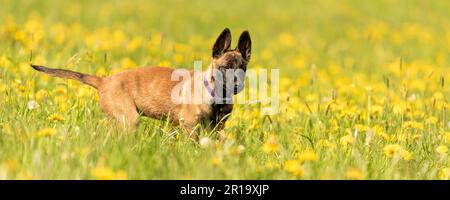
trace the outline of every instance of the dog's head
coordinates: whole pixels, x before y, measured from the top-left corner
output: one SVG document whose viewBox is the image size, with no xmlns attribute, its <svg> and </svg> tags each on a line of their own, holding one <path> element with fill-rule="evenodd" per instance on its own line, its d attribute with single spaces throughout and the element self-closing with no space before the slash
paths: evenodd
<svg viewBox="0 0 450 200">
<path fill-rule="evenodd" d="M 226 83 L 222 84 L 226 91 L 231 91 L 235 94 L 239 93 L 244 88 L 245 78 L 245 73 L 247 69 L 247 65 L 250 60 L 251 54 L 251 40 L 250 35 L 248 31 L 243 31 L 240 36 L 236 48 L 231 49 L 231 33 L 229 29 L 225 28 L 219 36 L 216 41 L 213 47 L 212 52 L 212 69 L 220 74 L 222 76 L 213 76 L 216 80 L 216 84 L 221 81 L 217 80 L 217 79 L 226 80 Z"/>
</svg>

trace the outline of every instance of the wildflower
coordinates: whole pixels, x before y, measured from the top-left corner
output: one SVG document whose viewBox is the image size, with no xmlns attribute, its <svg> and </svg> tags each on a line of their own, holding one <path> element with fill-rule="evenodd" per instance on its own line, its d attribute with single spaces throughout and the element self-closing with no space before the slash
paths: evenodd
<svg viewBox="0 0 450 200">
<path fill-rule="evenodd" d="M 222 162 L 223 161 L 219 158 L 215 157 L 211 159 L 211 161 L 212 165 L 216 167 L 220 165 Z"/>
<path fill-rule="evenodd" d="M 115 174 L 113 170 L 109 168 L 105 167 L 97 167 L 91 170 L 91 174 L 94 178 L 102 180 L 113 180 L 115 178 Z"/>
<path fill-rule="evenodd" d="M 244 152 L 246 148 L 245 147 L 244 145 L 239 145 L 237 148 L 237 153 L 240 154 Z"/>
<path fill-rule="evenodd" d="M 129 42 L 126 48 L 128 50 L 126 51 L 132 52 L 136 50 L 143 42 L 143 38 L 141 37 L 135 37 L 130 41 Z"/>
<path fill-rule="evenodd" d="M 66 88 L 62 86 L 58 86 L 54 91 L 56 95 L 66 95 L 67 93 Z"/>
<path fill-rule="evenodd" d="M 31 110 L 39 108 L 40 105 L 36 102 L 36 101 L 32 100 L 28 102 L 27 105 L 29 110 Z"/>
<path fill-rule="evenodd" d="M 408 122 L 404 122 L 403 126 L 405 129 L 409 128 L 420 129 L 418 130 L 423 130 L 424 126 L 423 123 L 418 122 L 414 121 L 406 121 Z"/>
<path fill-rule="evenodd" d="M 409 151 L 405 150 L 402 150 L 400 154 L 403 160 L 408 161 L 412 159 L 412 155 Z"/>
<path fill-rule="evenodd" d="M 30 172 L 27 172 L 19 174 L 17 179 L 22 180 L 34 180 L 35 178 Z"/>
<path fill-rule="evenodd" d="M 19 166 L 19 164 L 17 160 L 15 159 L 7 159 L 7 160 L 3 162 L 5 163 L 3 163 L 8 171 L 12 171 L 13 172 L 17 170 Z"/>
<path fill-rule="evenodd" d="M 117 180 L 127 180 L 128 178 L 128 176 L 126 172 L 122 170 L 120 170 L 116 173 L 115 178 Z"/>
<path fill-rule="evenodd" d="M 3 92 L 7 90 L 7 85 L 3 83 L 0 83 L 0 92 Z"/>
<path fill-rule="evenodd" d="M 367 132 L 369 129 L 369 127 L 365 125 L 360 124 L 356 124 L 358 125 L 355 125 L 355 129 L 359 132 Z"/>
<path fill-rule="evenodd" d="M 64 102 L 64 103 L 59 104 L 59 111 L 63 113 L 67 111 L 68 110 L 68 106 L 67 103 Z"/>
<path fill-rule="evenodd" d="M 353 169 L 346 172 L 346 178 L 349 179 L 356 180 L 360 180 L 364 178 L 364 176 L 362 172 L 360 170 L 356 169 Z"/>
<path fill-rule="evenodd" d="M 448 144 L 450 143 L 450 132 L 446 132 L 445 134 L 444 132 L 443 138 L 445 143 Z"/>
<path fill-rule="evenodd" d="M 353 141 L 354 141 L 352 136 L 351 135 L 348 135 L 341 137 L 340 142 L 341 145 L 346 146 L 353 143 Z"/>
<path fill-rule="evenodd" d="M 317 143 L 317 144 L 319 148 L 322 147 L 333 149 L 336 148 L 336 145 L 328 140 L 324 139 L 320 140 Z"/>
<path fill-rule="evenodd" d="M 396 144 L 391 144 L 384 147 L 384 154 L 385 152 L 386 156 L 391 157 L 395 156 L 396 154 L 400 153 L 401 147 L 400 145 Z"/>
<path fill-rule="evenodd" d="M 301 164 L 299 160 L 289 160 L 285 162 L 284 166 L 284 170 L 290 173 L 294 174 L 294 175 L 299 177 L 303 175 L 303 170 L 301 168 Z"/>
<path fill-rule="evenodd" d="M 202 137 L 199 141 L 200 146 L 203 148 L 208 148 L 212 146 L 212 142 L 211 139 L 210 139 L 207 137 Z"/>
<path fill-rule="evenodd" d="M 263 144 L 263 148 L 262 146 L 264 152 L 267 153 L 271 153 L 278 152 L 280 147 L 279 146 L 279 145 L 274 136 L 272 136 L 267 139 L 267 141 Z"/>
<path fill-rule="evenodd" d="M 271 162 L 267 162 L 265 166 L 266 168 L 271 169 L 279 169 L 280 167 L 281 166 L 277 163 Z"/>
<path fill-rule="evenodd" d="M 439 175 L 438 175 L 440 180 L 448 180 L 450 177 L 450 168 L 444 168 L 440 170 Z"/>
<path fill-rule="evenodd" d="M 51 114 L 47 119 L 50 121 L 55 122 L 59 121 L 63 121 L 65 120 L 63 116 L 56 114 Z"/>
<path fill-rule="evenodd" d="M 440 154 L 441 155 L 447 155 L 448 151 L 448 147 L 444 145 L 441 145 L 436 148 L 436 152 Z"/>
<path fill-rule="evenodd" d="M 36 135 L 39 137 L 48 137 L 53 135 L 56 134 L 57 130 L 56 132 L 56 129 L 52 128 L 45 128 L 40 130 L 39 130 Z"/>
<path fill-rule="evenodd" d="M 439 121 L 438 120 L 436 117 L 432 116 L 431 116 L 425 121 L 429 124 L 435 124 Z"/>
<path fill-rule="evenodd" d="M 315 161 L 317 160 L 317 156 L 315 152 L 309 150 L 307 151 L 306 151 L 300 154 L 299 156 L 299 160 L 302 161 Z"/>
<path fill-rule="evenodd" d="M 46 98 L 48 94 L 47 91 L 43 90 L 39 90 L 35 95 L 35 96 L 37 102 L 41 102 Z"/>
</svg>

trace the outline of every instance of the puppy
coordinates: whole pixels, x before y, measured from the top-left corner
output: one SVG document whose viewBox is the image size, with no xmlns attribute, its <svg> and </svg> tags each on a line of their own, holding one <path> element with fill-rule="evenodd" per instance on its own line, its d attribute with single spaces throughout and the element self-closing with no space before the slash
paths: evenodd
<svg viewBox="0 0 450 200">
<path fill-rule="evenodd" d="M 193 129 L 203 122 L 219 131 L 223 130 L 224 124 L 233 108 L 232 95 L 241 91 L 244 84 L 244 79 L 234 77 L 232 84 L 219 84 L 219 80 L 226 80 L 221 76 L 228 70 L 239 70 L 245 73 L 251 56 L 251 40 L 249 32 L 245 31 L 241 34 L 236 48 L 231 49 L 231 34 L 229 29 L 225 28 L 217 39 L 212 49 L 212 60 L 207 70 L 199 73 L 193 70 L 187 73 L 192 77 L 189 81 L 183 80 L 173 80 L 176 69 L 165 67 L 146 67 L 128 70 L 119 73 L 108 77 L 101 77 L 63 69 L 55 69 L 37 65 L 30 65 L 36 70 L 52 76 L 78 80 L 97 89 L 98 91 L 101 109 L 110 116 L 116 119 L 122 126 L 131 127 L 137 127 L 140 115 L 158 119 L 169 117 L 174 124 L 180 124 L 191 137 L 197 138 L 197 134 Z M 193 103 L 200 98 L 200 103 Z M 202 94 L 198 97 L 198 90 Z"/>
</svg>

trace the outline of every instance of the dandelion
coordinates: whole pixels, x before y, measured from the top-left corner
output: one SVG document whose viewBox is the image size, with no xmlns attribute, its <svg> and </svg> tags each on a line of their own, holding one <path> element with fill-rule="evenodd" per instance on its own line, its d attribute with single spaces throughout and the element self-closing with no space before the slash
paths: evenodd
<svg viewBox="0 0 450 200">
<path fill-rule="evenodd" d="M 17 176 L 17 179 L 20 180 L 32 180 L 36 179 L 35 176 L 34 176 L 29 172 L 24 172 L 26 173 L 22 173 Z"/>
<path fill-rule="evenodd" d="M 301 167 L 301 162 L 298 160 L 289 160 L 285 162 L 284 166 L 284 170 L 295 175 L 295 176 L 299 177 L 303 175 L 303 171 Z"/>
<path fill-rule="evenodd" d="M 416 129 L 423 130 L 424 126 L 424 124 L 419 122 L 413 121 L 408 121 L 404 123 L 403 126 L 405 129 L 410 128 Z"/>
<path fill-rule="evenodd" d="M 91 170 L 91 174 L 94 178 L 102 180 L 113 180 L 115 178 L 115 174 L 113 170 L 109 168 L 105 167 L 97 167 Z"/>
<path fill-rule="evenodd" d="M 352 136 L 350 135 L 346 135 L 342 137 L 341 136 L 340 143 L 341 145 L 346 146 L 353 143 L 354 140 Z"/>
<path fill-rule="evenodd" d="M 447 155 L 448 151 L 448 147 L 444 145 L 441 145 L 436 148 L 436 152 L 439 153 L 439 154 L 445 156 L 443 155 Z"/>
<path fill-rule="evenodd" d="M 356 180 L 360 180 L 364 178 L 364 176 L 362 172 L 360 170 L 356 169 L 353 169 L 346 172 L 346 178 L 349 179 Z"/>
<path fill-rule="evenodd" d="M 51 128 L 46 128 L 39 130 L 36 135 L 39 137 L 49 137 L 55 135 L 57 131 L 55 130 L 57 129 Z"/>
<path fill-rule="evenodd" d="M 429 118 L 425 121 L 429 124 L 436 124 L 438 122 L 438 118 L 434 117 L 435 116 L 432 116 L 428 117 Z"/>
<path fill-rule="evenodd" d="M 91 170 L 91 174 L 95 179 L 104 180 L 124 180 L 128 179 L 128 176 L 126 172 L 122 170 L 120 170 L 116 172 L 110 168 L 101 166 L 97 167 L 96 167 Z"/>
<path fill-rule="evenodd" d="M 280 167 L 281 166 L 277 163 L 271 162 L 267 162 L 265 166 L 266 168 L 271 169 L 279 169 Z"/>
<path fill-rule="evenodd" d="M 19 166 L 19 165 L 18 161 L 15 159 L 8 159 L 2 163 L 4 164 L 4 165 L 8 171 L 13 172 L 17 170 Z"/>
<path fill-rule="evenodd" d="M 220 158 L 216 157 L 215 157 L 211 159 L 211 164 L 215 167 L 219 166 L 222 162 L 222 160 Z"/>
<path fill-rule="evenodd" d="M 126 180 L 128 179 L 128 175 L 125 171 L 121 170 L 119 170 L 116 174 L 115 179 L 118 180 Z"/>
<path fill-rule="evenodd" d="M 403 160 L 408 161 L 412 159 L 412 155 L 409 151 L 405 150 L 402 150 L 400 154 Z"/>
<path fill-rule="evenodd" d="M 55 88 L 54 93 L 57 95 L 66 95 L 67 93 L 66 88 L 61 86 L 59 86 Z"/>
<path fill-rule="evenodd" d="M 440 180 L 449 180 L 450 176 L 450 168 L 444 168 L 442 169 L 441 169 L 438 175 Z"/>
<path fill-rule="evenodd" d="M 302 161 L 315 161 L 317 160 L 317 156 L 315 152 L 309 150 L 307 151 L 306 151 L 300 154 L 299 156 L 299 160 Z"/>
<path fill-rule="evenodd" d="M 336 148 L 336 144 L 333 143 L 328 140 L 324 139 L 321 140 L 320 139 L 317 143 L 317 146 L 320 148 L 328 148 L 332 149 Z"/>
<path fill-rule="evenodd" d="M 450 144 L 450 132 L 445 132 L 443 136 L 443 139 L 446 144 Z"/>
<path fill-rule="evenodd" d="M 7 85 L 3 83 L 0 83 L 0 92 L 3 92 L 7 90 Z"/>
<path fill-rule="evenodd" d="M 367 132 L 369 129 L 369 127 L 365 125 L 360 124 L 356 124 L 358 125 L 355 125 L 355 129 L 359 132 Z"/>
<path fill-rule="evenodd" d="M 47 119 L 52 122 L 56 122 L 60 121 L 61 122 L 65 120 L 63 116 L 56 114 L 53 114 L 49 115 Z"/>
<path fill-rule="evenodd" d="M 267 139 L 267 141 L 263 144 L 263 148 L 262 146 L 264 152 L 267 153 L 271 153 L 278 152 L 280 147 L 279 146 L 279 145 L 274 136 L 272 136 Z"/>
<path fill-rule="evenodd" d="M 37 102 L 41 102 L 47 97 L 48 93 L 48 92 L 44 90 L 40 90 L 35 94 L 35 98 Z"/>
<path fill-rule="evenodd" d="M 384 152 L 386 156 L 391 157 L 395 156 L 396 154 L 400 153 L 401 149 L 401 146 L 397 144 L 391 144 L 384 147 Z"/>
<path fill-rule="evenodd" d="M 245 147 L 244 145 L 239 145 L 237 148 L 237 153 L 240 154 L 244 152 L 246 148 Z"/>
</svg>

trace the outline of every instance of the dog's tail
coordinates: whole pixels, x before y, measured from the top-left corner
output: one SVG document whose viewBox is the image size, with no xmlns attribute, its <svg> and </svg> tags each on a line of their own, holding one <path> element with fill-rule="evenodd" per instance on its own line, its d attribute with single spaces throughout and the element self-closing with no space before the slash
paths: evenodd
<svg viewBox="0 0 450 200">
<path fill-rule="evenodd" d="M 102 83 L 103 78 L 92 75 L 86 74 L 63 69 L 56 69 L 50 68 L 43 66 L 35 65 L 31 64 L 31 67 L 38 71 L 48 74 L 52 76 L 64 78 L 72 79 L 80 81 L 97 89 L 99 88 Z"/>
</svg>

